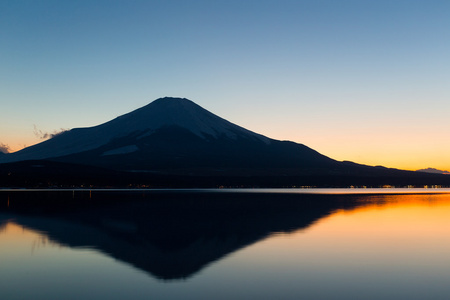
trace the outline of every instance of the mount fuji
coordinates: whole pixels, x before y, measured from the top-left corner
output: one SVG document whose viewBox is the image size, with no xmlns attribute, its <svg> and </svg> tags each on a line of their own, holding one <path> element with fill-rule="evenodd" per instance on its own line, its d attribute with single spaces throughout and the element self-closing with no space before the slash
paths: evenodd
<svg viewBox="0 0 450 300">
<path fill-rule="evenodd" d="M 143 107 L 98 126 L 87 128 L 77 128 L 60 134 L 48 140 L 17 152 L 6 155 L 0 159 L 0 163 L 30 160 L 48 160 L 98 166 L 106 168 L 127 171 L 145 171 L 150 172 L 207 174 L 229 172 L 239 170 L 247 174 L 258 173 L 269 168 L 320 168 L 334 166 L 337 162 L 303 145 L 285 141 L 277 141 L 235 125 L 211 113 L 188 99 L 176 98 L 160 98 Z"/>
<path fill-rule="evenodd" d="M 350 176 L 357 184 L 361 176 L 384 177 L 421 176 L 417 173 L 379 167 L 371 167 L 349 162 L 339 162 L 321 154 L 305 145 L 292 142 L 275 140 L 248 130 L 232 123 L 204 109 L 188 99 L 167 97 L 158 99 L 143 107 L 97 126 L 86 128 L 76 128 L 59 134 L 48 140 L 14 153 L 0 155 L 0 174 L 21 173 L 26 177 L 32 170 L 36 176 L 46 177 L 50 172 L 56 178 L 67 176 L 72 172 L 81 178 L 90 174 L 91 178 L 107 178 L 106 174 L 119 174 L 114 177 L 127 178 L 134 182 L 151 180 L 156 181 L 165 176 L 177 176 L 177 180 L 190 178 L 192 185 L 201 185 L 197 179 L 201 177 L 215 186 L 222 181 L 210 178 L 239 178 L 232 183 L 237 185 L 242 178 L 264 178 L 262 185 L 273 185 L 274 180 L 281 184 L 302 183 L 315 184 L 309 179 L 320 176 L 319 183 L 343 184 L 342 178 Z M 249 185 L 260 184 L 250 180 Z M 288 182 L 282 178 L 291 178 Z"/>
</svg>

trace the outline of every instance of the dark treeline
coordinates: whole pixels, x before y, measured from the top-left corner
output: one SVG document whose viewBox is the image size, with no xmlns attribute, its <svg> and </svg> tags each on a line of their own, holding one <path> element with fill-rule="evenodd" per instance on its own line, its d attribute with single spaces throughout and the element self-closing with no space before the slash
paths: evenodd
<svg viewBox="0 0 450 300">
<path fill-rule="evenodd" d="M 356 186 L 379 187 L 389 185 L 399 187 L 409 186 L 422 187 L 426 185 L 431 186 L 435 185 L 445 187 L 450 186 L 450 175 L 445 175 L 403 171 L 391 169 L 384 169 L 382 173 L 336 174 L 274 175 L 249 176 L 239 175 L 235 176 L 229 175 L 173 175 L 145 172 L 141 173 L 110 170 L 96 167 L 46 161 L 30 161 L 17 163 L 0 165 L 0 187 L 7 188 L 13 187 L 26 188 L 67 188 L 78 187 L 131 188 L 141 187 L 156 188 L 207 188 L 230 187 L 330 187 L 345 187 Z"/>
</svg>

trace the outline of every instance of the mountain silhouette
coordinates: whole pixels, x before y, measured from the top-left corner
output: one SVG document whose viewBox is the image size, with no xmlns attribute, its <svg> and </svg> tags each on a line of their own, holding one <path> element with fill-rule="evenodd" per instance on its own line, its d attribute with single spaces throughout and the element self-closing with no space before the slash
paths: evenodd
<svg viewBox="0 0 450 300">
<path fill-rule="evenodd" d="M 214 187 L 222 185 L 229 186 L 283 186 L 304 185 L 337 186 L 361 185 L 410 184 L 450 184 L 450 179 L 437 174 L 429 174 L 362 165 L 351 162 L 338 162 L 302 144 L 272 139 L 248 130 L 219 117 L 187 99 L 166 97 L 158 99 L 143 107 L 98 126 L 86 128 L 78 128 L 63 132 L 50 139 L 17 152 L 0 156 L 0 179 L 7 184 L 17 186 L 81 185 L 86 184 L 116 186 L 147 184 L 160 187 Z"/>
<path fill-rule="evenodd" d="M 154 277 L 165 280 L 181 279 L 191 277 L 212 263 L 234 252 L 264 239 L 275 233 L 287 233 L 306 228 L 338 209 L 351 209 L 369 203 L 365 201 L 358 201 L 358 196 L 314 195 L 186 192 L 148 192 L 108 193 L 94 192 L 89 198 L 89 192 L 78 191 L 74 196 L 72 192 L 30 193 L 19 192 L 0 195 L 0 224 L 11 221 L 24 227 L 41 233 L 56 243 L 75 248 L 92 248 L 142 270 Z"/>
<path fill-rule="evenodd" d="M 291 142 L 274 140 L 242 128 L 219 117 L 202 108 L 190 100 L 178 98 L 163 98 L 153 101 L 148 105 L 103 124 L 94 127 L 73 129 L 58 135 L 53 138 L 4 157 L 0 162 L 10 162 L 28 160 L 48 160 L 97 166 L 126 171 L 148 171 L 175 174 L 232 174 L 238 171 L 250 175 L 262 173 L 271 173 L 270 169 L 319 168 L 329 168 L 335 166 L 337 162 L 303 145 Z"/>
</svg>

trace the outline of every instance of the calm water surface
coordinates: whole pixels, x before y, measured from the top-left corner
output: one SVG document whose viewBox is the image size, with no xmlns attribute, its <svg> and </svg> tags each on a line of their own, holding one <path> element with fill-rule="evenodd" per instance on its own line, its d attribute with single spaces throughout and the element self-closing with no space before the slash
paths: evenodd
<svg viewBox="0 0 450 300">
<path fill-rule="evenodd" d="M 354 194 L 300 194 L 270 191 L 251 193 L 201 191 L 193 192 L 90 192 L 4 192 L 0 193 L 0 299 L 450 299 L 450 194 L 362 195 Z"/>
</svg>

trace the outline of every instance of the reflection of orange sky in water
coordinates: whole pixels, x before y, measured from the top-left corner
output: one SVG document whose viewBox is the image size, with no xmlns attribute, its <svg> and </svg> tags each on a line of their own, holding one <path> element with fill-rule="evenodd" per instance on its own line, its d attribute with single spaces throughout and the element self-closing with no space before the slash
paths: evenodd
<svg viewBox="0 0 450 300">
<path fill-rule="evenodd" d="M 450 194 L 436 195 L 384 195 L 372 196 L 366 205 L 350 210 L 338 210 L 329 216 L 318 221 L 316 225 L 308 229 L 316 234 L 327 235 L 339 234 L 340 237 L 357 234 L 368 235 L 372 236 L 377 235 L 387 238 L 395 235 L 399 233 L 406 235 L 410 234 L 415 236 L 419 233 L 424 233 L 434 236 L 450 233 Z M 439 223 L 440 227 L 436 227 Z"/>
<path fill-rule="evenodd" d="M 337 251 L 349 251 L 345 247 L 350 244 L 354 247 L 362 249 L 377 248 L 379 243 L 390 244 L 393 250 L 398 246 L 403 243 L 402 249 L 407 244 L 417 249 L 417 237 L 421 238 L 423 247 L 432 246 L 434 240 L 448 239 L 448 251 L 450 251 L 450 194 L 416 195 L 377 195 L 363 196 L 359 198 L 361 206 L 347 210 L 338 210 L 318 220 L 310 226 L 288 234 L 276 234 L 269 238 L 254 245 L 263 248 L 269 247 L 274 251 L 280 251 L 283 247 L 290 248 L 295 244 L 304 251 L 306 249 L 328 249 L 333 248 Z M 0 252 L 6 248 L 13 248 L 29 243 L 30 239 L 43 241 L 46 236 L 23 227 L 11 221 L 0 227 Z"/>
<path fill-rule="evenodd" d="M 29 234 L 29 230 L 24 229 L 23 227 L 11 221 L 7 221 L 6 223 L 1 225 L 0 228 L 0 234 L 1 234 L 0 238 L 3 238 L 5 234 L 6 235 L 9 236 L 9 235 L 14 236 L 22 235 L 22 234 L 26 235 Z"/>
<path fill-rule="evenodd" d="M 403 235 L 416 235 L 420 233 L 428 234 L 430 237 L 450 233 L 450 199 L 450 195 L 445 194 L 441 195 L 394 195 L 376 196 L 382 202 L 374 203 L 350 211 L 340 210 L 328 217 L 320 221 L 320 225 L 316 228 L 312 229 L 321 232 L 328 231 L 342 235 L 353 234 L 361 232 L 372 235 L 376 234 L 386 237 L 393 236 L 399 233 Z"/>
<path fill-rule="evenodd" d="M 36 232 L 32 231 L 17 224 L 12 221 L 9 221 L 4 224 L 0 226 L 0 244 L 4 247 L 5 243 L 18 243 L 21 241 L 26 240 L 32 238 L 42 238 L 42 235 Z"/>
<path fill-rule="evenodd" d="M 379 270 L 389 265 L 389 272 L 401 273 L 426 269 L 437 274 L 445 273 L 450 263 L 447 253 L 450 253 L 450 194 L 416 195 L 404 195 L 339 196 L 335 201 L 348 201 L 348 205 L 361 204 L 353 209 L 338 210 L 318 219 L 311 225 L 288 234 L 276 234 L 237 251 L 222 261 L 232 260 L 231 267 L 241 269 L 244 273 L 255 268 L 262 268 L 262 272 L 276 270 L 281 273 L 298 272 L 315 276 L 319 281 L 323 273 L 335 272 L 338 277 L 342 272 L 358 276 L 359 272 L 366 274 Z M 28 256 L 37 248 L 44 247 L 58 250 L 61 246 L 56 242 L 49 242 L 45 235 L 25 229 L 11 221 L 4 226 L 0 232 L 0 256 L 4 254 L 20 261 L 24 254 Z"/>
<path fill-rule="evenodd" d="M 409 261 L 429 257 L 429 262 L 439 265 L 438 261 L 433 261 L 433 254 L 450 252 L 450 194 L 440 195 L 387 195 L 371 196 L 367 205 L 348 210 L 339 210 L 317 221 L 309 227 L 297 231 L 291 234 L 277 234 L 253 246 L 252 258 L 245 255 L 245 259 L 256 260 L 271 253 L 276 256 L 273 263 L 284 263 L 288 265 L 291 260 L 305 260 L 305 264 L 314 263 L 323 265 L 330 264 L 338 264 L 343 261 L 351 261 L 355 264 L 360 263 L 365 264 L 382 259 L 386 262 L 392 262 L 396 260 Z"/>
<path fill-rule="evenodd" d="M 23 226 L 18 225 L 12 221 L 8 221 L 0 227 L 0 255 L 8 254 L 10 258 L 11 257 L 18 257 L 23 254 L 23 250 L 27 253 L 33 252 L 37 248 L 47 245 L 49 241 L 47 237 L 36 232 L 22 227 Z"/>
</svg>

